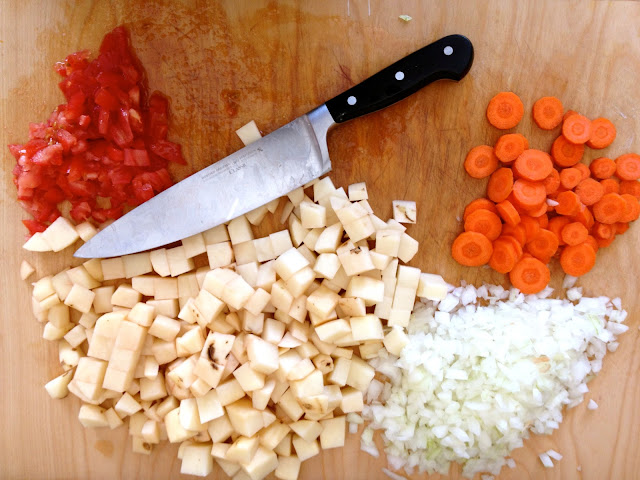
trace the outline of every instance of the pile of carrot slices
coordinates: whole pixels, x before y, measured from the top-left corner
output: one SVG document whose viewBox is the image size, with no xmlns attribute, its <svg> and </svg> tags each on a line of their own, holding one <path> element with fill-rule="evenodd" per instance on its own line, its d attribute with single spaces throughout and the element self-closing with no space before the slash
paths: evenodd
<svg viewBox="0 0 640 480">
<path fill-rule="evenodd" d="M 605 157 L 597 158 L 588 165 L 581 163 L 586 145 L 594 150 L 610 146 L 616 137 L 616 128 L 610 120 L 603 118 L 592 120 L 571 110 L 565 112 L 561 101 L 554 97 L 544 97 L 535 102 L 532 111 L 534 121 L 541 129 L 552 130 L 561 125 L 561 133 L 553 143 L 550 153 L 530 148 L 528 140 L 520 133 L 508 133 L 501 136 L 494 146 L 483 145 L 472 148 L 464 162 L 465 171 L 473 178 L 488 178 L 486 197 L 474 200 L 466 206 L 463 217 L 464 231 L 452 242 L 453 259 L 466 266 L 488 265 L 498 272 L 508 274 L 512 285 L 524 293 L 537 293 L 546 287 L 550 280 L 549 264 L 552 258 L 558 258 L 565 273 L 574 276 L 584 275 L 594 267 L 598 249 L 610 245 L 616 236 L 625 232 L 640 215 L 640 155 L 629 153 L 613 159 Z M 487 109 L 487 119 L 498 129 L 511 129 L 519 123 L 524 113 L 523 103 L 513 92 L 501 92 L 491 100 Z"/>
</svg>

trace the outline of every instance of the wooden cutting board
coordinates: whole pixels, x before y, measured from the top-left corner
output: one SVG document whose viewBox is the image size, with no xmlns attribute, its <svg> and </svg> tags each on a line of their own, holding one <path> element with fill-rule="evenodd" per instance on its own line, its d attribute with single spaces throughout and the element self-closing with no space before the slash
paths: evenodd
<svg viewBox="0 0 640 480">
<path fill-rule="evenodd" d="M 0 145 L 26 140 L 28 121 L 42 121 L 62 99 L 52 65 L 79 48 L 96 51 L 103 34 L 122 22 L 130 28 L 133 47 L 147 69 L 150 88 L 163 91 L 171 98 L 172 116 L 171 138 L 182 143 L 190 166 L 173 170 L 178 177 L 185 176 L 242 147 L 233 131 L 254 118 L 265 134 L 348 88 L 388 64 L 446 34 L 463 33 L 475 43 L 475 64 L 463 82 L 438 82 L 397 105 L 335 129 L 329 139 L 334 182 L 342 187 L 356 181 L 367 181 L 372 206 L 381 217 L 390 217 L 392 199 L 412 199 L 418 203 L 418 223 L 408 231 L 421 242 L 420 252 L 412 264 L 426 271 L 442 274 L 449 282 L 505 282 L 504 277 L 482 268 L 462 268 L 451 259 L 448 248 L 461 227 L 459 220 L 464 205 L 484 192 L 485 182 L 470 179 L 461 168 L 465 154 L 474 145 L 494 142 L 501 134 L 486 123 L 484 113 L 488 100 L 499 90 L 513 90 L 522 97 L 527 113 L 517 130 L 527 135 L 535 147 L 547 149 L 555 135 L 534 128 L 529 114 L 533 101 L 543 95 L 556 95 L 569 107 L 590 117 L 607 116 L 618 126 L 618 140 L 604 152 L 588 151 L 585 158 L 639 151 L 640 2 L 482 1 L 381 1 L 377 0 L 273 1 L 70 1 L 6 0 L 0 3 Z M 29 285 L 18 278 L 21 259 L 29 259 L 40 277 L 72 263 L 71 251 L 56 255 L 31 254 L 20 249 L 26 235 L 10 174 L 15 160 L 3 149 L 0 248 L 2 375 L 0 410 L 4 415 L 0 447 L 0 478 L 148 479 L 177 478 L 180 470 L 176 445 L 162 445 L 150 456 L 133 455 L 126 431 L 84 430 L 77 420 L 78 399 L 51 400 L 41 386 L 59 373 L 56 347 L 41 339 L 42 328 L 30 314 Z M 617 352 L 608 355 L 586 398 L 593 398 L 600 408 L 589 412 L 583 404 L 567 413 L 559 431 L 550 437 L 534 437 L 513 454 L 518 468 L 502 472 L 503 479 L 640 479 L 640 353 L 635 347 L 639 339 L 640 309 L 638 272 L 640 225 L 636 225 L 599 254 L 596 268 L 579 282 L 589 295 L 620 296 L 629 313 L 630 331 L 622 336 Z M 350 435 L 346 448 L 327 452 L 302 464 L 302 479 L 350 479 L 383 478 L 384 461 L 359 452 L 359 437 Z M 544 469 L 536 456 L 551 447 L 565 456 L 554 469 Z M 460 468 L 453 466 L 449 478 L 460 479 Z M 553 285 L 558 287 L 561 277 L 556 264 Z M 412 15 L 410 23 L 398 19 L 401 14 Z"/>
</svg>

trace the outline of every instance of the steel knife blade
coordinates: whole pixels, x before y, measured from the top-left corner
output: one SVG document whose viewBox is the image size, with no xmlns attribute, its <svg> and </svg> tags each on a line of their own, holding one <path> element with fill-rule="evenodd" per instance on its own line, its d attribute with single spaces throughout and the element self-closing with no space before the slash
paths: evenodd
<svg viewBox="0 0 640 480">
<path fill-rule="evenodd" d="M 460 80 L 467 74 L 473 61 L 473 46 L 467 38 L 461 35 L 449 35 L 414 52 L 316 108 L 251 144 L 185 179 L 139 206 L 105 228 L 74 253 L 77 258 L 105 258 L 134 253 L 169 244 L 229 221 L 293 190 L 330 171 L 331 167 L 326 138 L 329 129 L 333 126 L 383 108 L 403 99 L 434 81 L 441 79 Z"/>
</svg>

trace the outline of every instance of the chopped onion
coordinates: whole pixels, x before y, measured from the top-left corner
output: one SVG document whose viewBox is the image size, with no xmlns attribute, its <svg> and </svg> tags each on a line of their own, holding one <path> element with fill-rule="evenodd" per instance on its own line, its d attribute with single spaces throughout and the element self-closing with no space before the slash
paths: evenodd
<svg viewBox="0 0 640 480">
<path fill-rule="evenodd" d="M 540 453 L 539 456 L 540 460 L 545 467 L 548 468 L 552 468 L 555 466 L 547 453 Z"/>
<path fill-rule="evenodd" d="M 393 480 L 408 480 L 403 476 L 398 474 L 386 468 L 382 468 L 383 473 Z"/>
<path fill-rule="evenodd" d="M 563 456 L 559 453 L 552 449 L 551 449 L 546 452 L 546 453 L 549 457 L 557 461 L 558 461 L 562 460 Z"/>
<path fill-rule="evenodd" d="M 598 408 L 598 404 L 592 399 L 590 399 L 588 403 L 587 408 L 590 410 L 595 410 Z"/>
</svg>

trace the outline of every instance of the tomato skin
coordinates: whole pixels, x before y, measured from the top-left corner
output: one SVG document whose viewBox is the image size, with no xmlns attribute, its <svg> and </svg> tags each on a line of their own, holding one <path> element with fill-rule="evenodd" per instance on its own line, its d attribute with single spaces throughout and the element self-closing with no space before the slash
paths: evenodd
<svg viewBox="0 0 640 480">
<path fill-rule="evenodd" d="M 53 110 L 45 122 L 29 123 L 29 140 L 23 144 L 14 143 L 8 146 L 16 162 L 13 172 L 19 203 L 34 218 L 23 222 L 31 234 L 42 230 L 60 215 L 58 204 L 66 199 L 71 202 L 70 217 L 77 222 L 92 220 L 99 223 L 120 217 L 127 208 L 138 205 L 171 186 L 173 182 L 166 168 L 169 162 L 185 164 L 180 145 L 167 140 L 169 120 L 169 100 L 159 92 L 147 95 L 144 70 L 132 51 L 127 30 L 121 26 L 104 36 L 97 59 L 91 60 L 89 51 L 85 50 L 68 55 L 63 62 L 57 62 L 53 69 L 63 78 L 58 85 L 67 101 Z"/>
</svg>

